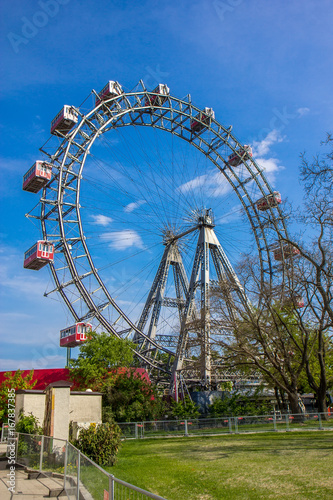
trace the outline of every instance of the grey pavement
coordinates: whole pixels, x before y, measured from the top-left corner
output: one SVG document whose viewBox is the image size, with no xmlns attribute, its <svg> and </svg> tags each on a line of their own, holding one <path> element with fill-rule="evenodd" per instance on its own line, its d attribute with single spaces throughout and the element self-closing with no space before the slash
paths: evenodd
<svg viewBox="0 0 333 500">
<path fill-rule="evenodd" d="M 0 500 L 19 500 L 23 499 L 32 500 L 39 500 L 52 497 L 61 499 L 62 500 L 67 499 L 67 497 L 63 490 L 63 478 L 47 477 L 45 475 L 34 472 L 32 473 L 16 466 L 15 465 L 14 477 L 15 485 L 14 492 L 9 491 L 9 470 L 7 467 L 7 459 L 3 458 L 3 454 L 6 450 L 6 444 L 0 444 Z"/>
</svg>

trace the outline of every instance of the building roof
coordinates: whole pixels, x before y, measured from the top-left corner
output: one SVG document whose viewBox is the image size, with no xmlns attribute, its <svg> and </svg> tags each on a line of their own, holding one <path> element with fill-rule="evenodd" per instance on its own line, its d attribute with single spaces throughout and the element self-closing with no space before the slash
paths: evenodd
<svg viewBox="0 0 333 500">
<path fill-rule="evenodd" d="M 34 370 L 32 381 L 36 381 L 36 385 L 32 388 L 35 390 L 43 390 L 50 384 L 55 382 L 62 381 L 71 382 L 68 368 L 55 368 L 51 369 L 38 369 Z M 0 372 L 0 384 L 6 379 L 5 374 L 9 371 Z M 29 374 L 30 370 L 22 370 L 22 376 L 24 377 Z M 13 374 L 17 371 L 11 371 Z"/>
<path fill-rule="evenodd" d="M 33 370 L 33 374 L 32 381 L 36 381 L 36 384 L 33 388 L 33 390 L 40 390 L 44 391 L 50 384 L 54 384 L 58 382 L 64 382 L 71 383 L 73 382 L 70 378 L 70 370 L 67 368 L 55 368 L 51 369 L 39 369 Z M 150 381 L 148 374 L 145 369 L 141 368 L 119 368 L 114 371 L 120 374 L 134 372 L 149 383 Z M 2 371 L 0 374 L 0 385 L 6 378 L 4 374 L 10 372 L 14 374 L 17 371 Z M 22 370 L 22 376 L 24 377 L 29 374 L 30 370 Z M 72 389 L 78 389 L 74 382 Z"/>
</svg>

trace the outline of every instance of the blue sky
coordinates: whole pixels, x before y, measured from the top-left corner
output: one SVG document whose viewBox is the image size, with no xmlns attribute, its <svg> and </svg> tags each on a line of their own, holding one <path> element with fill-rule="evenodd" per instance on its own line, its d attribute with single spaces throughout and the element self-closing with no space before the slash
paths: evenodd
<svg viewBox="0 0 333 500">
<path fill-rule="evenodd" d="M 269 178 L 285 199 L 299 204 L 302 200 L 302 191 L 298 181 L 299 155 L 305 150 L 310 157 L 320 151 L 320 142 L 332 128 L 333 99 L 332 94 L 332 32 L 333 6 L 331 1 L 298 0 L 270 2 L 263 0 L 240 0 L 116 1 L 53 0 L 47 1 L 13 0 L 2 4 L 1 29 L 2 90 L 1 101 L 1 247 L 1 340 L 0 369 L 64 367 L 66 353 L 58 347 L 59 329 L 69 325 L 72 321 L 64 305 L 55 296 L 43 297 L 44 292 L 53 287 L 47 268 L 37 272 L 23 270 L 23 253 L 39 236 L 38 225 L 23 217 L 38 201 L 38 195 L 22 192 L 22 176 L 39 156 L 39 149 L 49 137 L 50 121 L 64 104 L 80 105 L 93 89 L 100 90 L 108 80 L 118 80 L 126 90 L 133 89 L 141 78 L 149 89 L 160 83 L 167 83 L 173 95 L 181 98 L 190 93 L 195 104 L 200 107 L 211 106 L 222 125 L 233 125 L 233 131 L 241 142 L 252 145 L 257 159 L 268 171 Z M 93 237 L 93 224 L 105 243 L 100 249 L 96 259 L 108 261 L 104 254 L 111 249 L 117 230 L 107 228 L 113 213 L 111 205 L 102 209 L 87 214 L 87 227 Z M 127 233 L 131 240 L 131 250 L 145 250 L 146 244 L 137 232 Z M 129 215 L 133 207 L 129 199 L 123 202 Z M 145 277 L 147 283 L 153 276 L 153 266 Z M 130 219 L 125 229 L 131 232 Z M 133 295 L 127 295 L 129 303 Z"/>
</svg>

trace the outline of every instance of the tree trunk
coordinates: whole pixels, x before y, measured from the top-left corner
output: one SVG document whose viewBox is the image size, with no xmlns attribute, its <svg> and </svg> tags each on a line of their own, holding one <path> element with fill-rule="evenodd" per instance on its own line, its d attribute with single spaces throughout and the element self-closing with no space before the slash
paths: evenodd
<svg viewBox="0 0 333 500">
<path fill-rule="evenodd" d="M 316 396 L 318 407 L 318 412 L 324 414 L 320 417 L 326 420 L 328 419 L 327 411 L 326 394 L 326 387 L 324 391 L 322 387 L 320 387 L 316 392 Z"/>
<path fill-rule="evenodd" d="M 301 407 L 300 409 L 299 402 L 299 396 L 297 392 L 293 392 L 295 393 L 288 393 L 288 398 L 290 406 L 291 413 L 294 414 L 302 414 Z"/>
<path fill-rule="evenodd" d="M 327 386 L 326 370 L 325 361 L 325 353 L 323 341 L 321 333 L 319 335 L 319 341 L 318 358 L 320 369 L 320 380 L 318 384 L 312 374 L 310 368 L 309 360 L 307 359 L 305 366 L 308 380 L 310 386 L 313 390 L 316 396 L 317 404 L 318 408 L 318 412 L 323 413 L 323 418 L 328 419 L 327 412 L 326 396 Z"/>
<path fill-rule="evenodd" d="M 283 404 L 280 397 L 278 387 L 276 386 L 274 387 L 275 397 L 277 402 L 278 408 L 281 413 L 283 413 L 284 407 L 283 409 Z"/>
<path fill-rule="evenodd" d="M 285 414 L 288 410 L 288 405 L 285 396 L 285 394 L 281 388 L 280 386 L 279 391 L 281 400 L 282 410 Z"/>
</svg>

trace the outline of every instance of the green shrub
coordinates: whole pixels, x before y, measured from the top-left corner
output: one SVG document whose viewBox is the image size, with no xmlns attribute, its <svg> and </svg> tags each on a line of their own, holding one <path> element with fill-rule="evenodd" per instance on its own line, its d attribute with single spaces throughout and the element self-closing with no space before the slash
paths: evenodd
<svg viewBox="0 0 333 500">
<path fill-rule="evenodd" d="M 118 373 L 108 379 L 103 388 L 103 421 L 109 421 L 109 416 L 118 422 L 133 422 L 159 419 L 165 412 L 165 404 L 159 396 L 155 388 L 141 375 L 132 370 L 127 370 L 123 373 Z"/>
<path fill-rule="evenodd" d="M 88 429 L 82 429 L 77 440 L 75 440 L 75 446 L 84 454 L 100 466 L 113 465 L 116 463 L 116 458 L 120 445 L 120 436 L 121 432 L 119 427 L 114 423 L 106 423 L 101 425 L 91 424 Z"/>
<path fill-rule="evenodd" d="M 209 412 L 212 417 L 236 416 L 243 415 L 264 415 L 272 412 L 272 405 L 269 403 L 261 400 L 255 396 L 250 397 L 236 393 L 231 395 L 227 395 L 223 398 L 217 398 L 209 407 Z"/>
<path fill-rule="evenodd" d="M 185 396 L 184 400 L 181 400 L 177 402 L 171 399 L 170 406 L 171 418 L 177 419 L 181 419 L 192 418 L 192 419 L 197 418 L 200 414 L 198 407 L 189 397 L 190 396 Z"/>
<path fill-rule="evenodd" d="M 34 438 L 30 438 L 26 436 L 20 436 L 18 443 L 17 454 L 19 458 L 29 457 L 29 461 L 30 465 L 34 463 L 36 464 L 38 459 L 40 447 L 39 437 Z M 21 410 L 18 421 L 15 426 L 16 432 L 24 434 L 28 434 L 37 436 L 43 434 L 42 429 L 39 425 L 38 419 L 31 413 L 29 415 L 25 415 Z"/>
<path fill-rule="evenodd" d="M 33 434 L 42 435 L 43 431 L 41 427 L 39 426 L 39 422 L 37 418 L 31 413 L 29 415 L 25 415 L 22 411 L 19 416 L 18 422 L 16 424 L 15 429 L 16 427 L 16 432 L 28 434 Z"/>
</svg>

